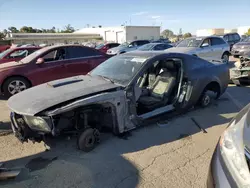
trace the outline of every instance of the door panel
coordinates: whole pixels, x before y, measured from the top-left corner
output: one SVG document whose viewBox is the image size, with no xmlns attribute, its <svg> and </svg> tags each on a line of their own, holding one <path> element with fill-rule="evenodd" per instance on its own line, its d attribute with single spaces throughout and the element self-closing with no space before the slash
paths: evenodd
<svg viewBox="0 0 250 188">
<path fill-rule="evenodd" d="M 68 77 L 67 70 L 65 64 L 68 61 L 66 60 L 63 60 L 59 61 L 53 61 L 37 65 L 35 65 L 36 67 L 31 73 L 29 76 L 29 77 L 32 81 L 34 85 L 42 84 L 43 83 L 54 80 Z"/>
<path fill-rule="evenodd" d="M 66 65 L 67 70 L 69 75 L 72 76 L 81 75 L 85 75 L 92 70 L 97 66 L 103 62 L 104 60 L 105 62 L 105 58 L 101 57 L 87 57 L 89 58 L 85 58 L 71 59 Z"/>
<path fill-rule="evenodd" d="M 106 58 L 103 54 L 98 51 L 97 50 L 85 47 L 69 47 L 68 49 L 70 60 L 66 65 L 68 73 L 71 76 L 80 75 L 84 75 L 91 71 L 94 68 L 105 60 L 106 60 Z"/>
<path fill-rule="evenodd" d="M 202 42 L 201 46 L 198 51 L 197 55 L 202 58 L 208 60 L 212 60 L 213 58 L 213 48 L 212 50 L 210 39 L 206 39 Z M 202 47 L 203 44 L 207 44 L 207 46 Z"/>
</svg>

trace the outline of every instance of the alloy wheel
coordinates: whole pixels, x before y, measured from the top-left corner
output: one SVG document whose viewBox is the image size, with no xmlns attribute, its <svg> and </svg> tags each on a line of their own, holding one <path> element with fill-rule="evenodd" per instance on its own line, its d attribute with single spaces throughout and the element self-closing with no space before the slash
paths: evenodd
<svg viewBox="0 0 250 188">
<path fill-rule="evenodd" d="M 23 82 L 19 80 L 15 80 L 11 82 L 10 82 L 8 86 L 8 90 L 10 94 L 11 93 L 13 95 L 19 93 L 24 90 L 28 88 L 27 87 L 24 82 Z"/>
<path fill-rule="evenodd" d="M 224 54 L 222 58 L 222 60 L 224 63 L 228 63 L 229 61 L 229 56 L 226 54 Z"/>
</svg>

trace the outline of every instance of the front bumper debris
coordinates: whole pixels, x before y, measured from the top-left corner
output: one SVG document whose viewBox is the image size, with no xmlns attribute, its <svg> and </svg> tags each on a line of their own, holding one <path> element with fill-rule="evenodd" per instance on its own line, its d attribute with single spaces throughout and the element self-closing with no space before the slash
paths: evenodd
<svg viewBox="0 0 250 188">
<path fill-rule="evenodd" d="M 14 134 L 18 139 L 19 141 L 23 143 L 24 142 L 28 142 L 28 140 L 39 142 L 41 141 L 43 137 L 36 132 L 32 131 L 29 127 L 25 122 L 21 115 L 16 114 L 13 112 L 11 112 L 10 117 L 11 123 L 11 127 Z"/>
</svg>

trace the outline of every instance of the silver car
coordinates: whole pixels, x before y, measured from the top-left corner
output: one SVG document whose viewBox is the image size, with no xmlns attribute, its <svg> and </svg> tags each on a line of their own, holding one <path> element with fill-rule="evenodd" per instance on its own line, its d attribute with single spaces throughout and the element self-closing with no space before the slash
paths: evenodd
<svg viewBox="0 0 250 188">
<path fill-rule="evenodd" d="M 188 38 L 180 42 L 176 47 L 165 50 L 166 51 L 171 52 L 175 52 L 186 53 L 192 55 L 194 55 L 207 60 L 209 61 L 213 60 L 217 60 L 222 61 L 228 64 L 230 52 L 230 47 L 228 43 L 223 39 L 219 37 L 215 36 L 210 36 L 208 37 L 194 37 Z"/>
<path fill-rule="evenodd" d="M 249 125 L 250 115 L 250 104 L 249 104 L 241 110 L 235 118 L 233 118 L 221 136 L 213 155 L 211 162 L 207 180 L 207 188 L 250 188 L 250 173 L 249 169 L 250 165 L 250 141 L 249 137 L 250 131 Z"/>
<path fill-rule="evenodd" d="M 137 40 L 135 41 L 134 41 L 130 43 L 124 43 L 116 47 L 109 49 L 107 52 L 108 55 L 116 55 L 132 51 L 136 50 L 138 48 L 143 45 L 150 43 L 148 40 Z"/>
<path fill-rule="evenodd" d="M 250 37 L 249 37 L 245 39 L 244 40 L 233 45 L 231 53 L 234 57 L 238 58 L 240 56 L 244 56 L 249 54 L 250 52 Z"/>
</svg>

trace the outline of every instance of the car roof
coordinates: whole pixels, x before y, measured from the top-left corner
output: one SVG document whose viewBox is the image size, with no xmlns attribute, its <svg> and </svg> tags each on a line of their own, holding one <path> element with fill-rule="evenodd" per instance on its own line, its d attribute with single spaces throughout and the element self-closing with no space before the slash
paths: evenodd
<svg viewBox="0 0 250 188">
<path fill-rule="evenodd" d="M 164 54 L 169 56 L 170 57 L 178 56 L 179 57 L 188 57 L 193 56 L 183 53 L 174 52 L 158 51 L 130 51 L 132 52 L 128 52 L 123 54 L 118 55 L 121 56 L 125 57 L 128 56 L 142 57 L 147 58 L 153 58 L 160 55 L 164 55 Z"/>
<path fill-rule="evenodd" d="M 213 38 L 220 38 L 221 39 L 221 37 L 220 37 L 221 35 L 211 35 L 211 36 L 199 36 L 199 37 L 189 37 L 188 39 L 192 38 L 195 39 L 195 38 L 201 38 L 202 39 L 214 37 Z M 222 35 L 223 36 L 223 35 Z M 185 39 L 184 40 L 185 40 Z"/>
<path fill-rule="evenodd" d="M 167 43 L 159 42 L 151 42 L 147 44 L 152 44 L 156 45 L 161 44 L 165 44 Z"/>
<path fill-rule="evenodd" d="M 59 45 L 47 46 L 40 49 L 42 51 L 40 52 L 45 52 L 49 50 L 52 50 L 56 48 L 63 47 L 78 47 L 89 48 L 89 47 L 78 44 L 57 44 Z"/>
<path fill-rule="evenodd" d="M 12 47 L 9 49 L 21 49 L 19 50 L 28 49 L 40 49 L 42 47 L 33 46 L 29 46 L 27 47 Z"/>
</svg>

